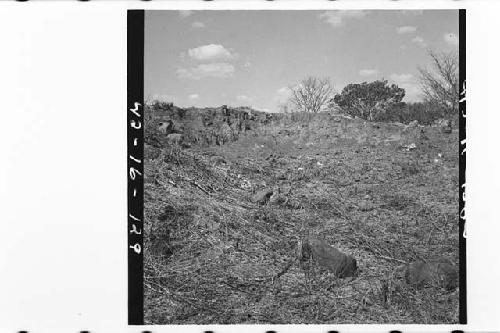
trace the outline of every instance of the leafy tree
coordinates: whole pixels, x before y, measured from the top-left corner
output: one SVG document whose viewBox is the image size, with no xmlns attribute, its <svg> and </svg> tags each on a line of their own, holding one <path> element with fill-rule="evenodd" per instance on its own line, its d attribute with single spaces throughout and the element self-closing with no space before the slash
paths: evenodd
<svg viewBox="0 0 500 333">
<path fill-rule="evenodd" d="M 331 98 L 333 93 L 333 86 L 328 78 L 321 79 L 314 77 L 308 77 L 300 82 L 297 86 L 290 88 L 291 92 L 290 102 L 294 105 L 297 111 L 312 113 L 318 113 L 322 108 L 326 106 L 328 102 Z"/>
<path fill-rule="evenodd" d="M 342 111 L 350 115 L 360 117 L 369 120 L 376 120 L 383 117 L 387 110 L 401 102 L 405 95 L 405 90 L 394 84 L 389 85 L 387 80 L 378 80 L 369 83 L 365 82 L 358 84 L 349 84 L 343 89 L 341 93 L 334 96 L 333 101 Z"/>
</svg>

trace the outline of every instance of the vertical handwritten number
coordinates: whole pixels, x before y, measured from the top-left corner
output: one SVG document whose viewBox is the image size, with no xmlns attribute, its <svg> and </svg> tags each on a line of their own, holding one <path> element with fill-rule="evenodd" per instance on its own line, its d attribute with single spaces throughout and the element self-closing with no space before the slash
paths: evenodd
<svg viewBox="0 0 500 333">
<path fill-rule="evenodd" d="M 466 101 L 466 81 L 464 80 L 463 84 L 463 88 L 461 92 L 460 91 L 460 96 L 459 103 L 462 103 Z M 461 113 L 461 114 L 463 118 L 466 118 L 465 109 L 464 107 Z"/>
<path fill-rule="evenodd" d="M 460 92 L 460 96 L 464 96 L 460 98 L 459 102 L 461 103 L 465 101 L 466 101 L 466 82 L 464 79 L 462 91 Z"/>
<path fill-rule="evenodd" d="M 129 158 L 135 162 L 140 164 L 141 162 L 141 160 L 137 159 L 131 155 L 129 155 Z"/>
<path fill-rule="evenodd" d="M 142 176 L 142 173 L 138 170 L 132 167 L 131 167 L 129 171 L 130 178 L 133 180 L 135 180 L 136 174 L 139 174 L 137 175 Z"/>
<path fill-rule="evenodd" d="M 466 198 L 465 200 L 466 189 L 466 185 L 465 183 L 461 185 L 462 189 L 462 193 L 463 207 L 460 212 L 460 216 L 459 214 L 460 219 L 464 221 L 463 228 L 464 226 L 463 237 L 467 239 L 466 225 L 465 212 Z M 465 79 L 462 85 L 462 91 L 460 92 L 460 96 L 459 103 L 463 103 L 466 102 L 466 82 Z M 460 141 L 460 145 L 461 149 L 460 155 L 464 155 L 466 152 L 466 139 L 464 139 Z M 465 105 L 460 104 L 463 106 L 461 112 L 460 111 L 461 115 L 465 120 L 466 116 L 465 109 Z"/>
<path fill-rule="evenodd" d="M 142 123 L 139 121 L 135 122 L 137 121 L 133 120 L 131 122 L 131 127 L 135 129 L 140 129 L 142 127 Z"/>
<path fill-rule="evenodd" d="M 464 228 L 463 237 L 466 238 L 467 238 L 466 229 L 465 211 L 465 206 L 460 212 L 460 217 L 463 221 L 464 219 Z"/>
<path fill-rule="evenodd" d="M 136 221 L 140 222 L 140 219 L 136 217 L 129 213 L 129 217 Z"/>
<path fill-rule="evenodd" d="M 137 254 L 140 254 L 141 252 L 141 246 L 137 243 L 132 246 L 131 244 L 129 247 L 130 248 L 134 250 Z"/>
<path fill-rule="evenodd" d="M 143 232 L 141 230 L 137 230 L 137 228 L 135 224 L 132 224 L 132 230 L 130 230 L 130 233 L 134 233 L 138 235 L 139 235 Z"/>
<path fill-rule="evenodd" d="M 128 109 L 138 117 L 141 117 L 139 113 L 138 112 L 139 106 L 141 106 L 141 103 L 135 102 L 134 104 L 134 108 L 132 108 Z"/>
</svg>

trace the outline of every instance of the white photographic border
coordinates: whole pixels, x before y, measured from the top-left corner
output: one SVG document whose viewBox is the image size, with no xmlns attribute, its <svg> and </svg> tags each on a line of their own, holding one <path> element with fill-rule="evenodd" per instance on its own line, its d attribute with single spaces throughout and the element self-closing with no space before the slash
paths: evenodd
<svg viewBox="0 0 500 333">
<path fill-rule="evenodd" d="M 498 229 L 496 214 L 500 177 L 497 172 L 500 113 L 497 106 L 500 50 L 498 42 L 500 3 L 493 1 L 331 1 L 220 1 L 87 2 L 43 1 L 0 3 L 0 86 L 2 126 L 0 130 L 0 192 L 2 243 L 0 254 L 0 331 L 62 332 L 87 330 L 93 332 L 140 332 L 147 329 L 156 332 L 200 332 L 208 330 L 216 332 L 232 332 L 236 329 L 247 332 L 326 332 L 333 329 L 342 332 L 386 332 L 393 330 L 408 332 L 449 332 L 456 329 L 477 332 L 500 330 L 500 308 L 498 304 L 500 272 Z M 467 9 L 467 196 L 466 207 L 467 229 L 467 301 L 468 323 L 464 325 L 242 325 L 127 326 L 127 256 L 126 137 L 127 9 L 189 9 L 193 10 L 250 9 L 463 9 Z"/>
</svg>

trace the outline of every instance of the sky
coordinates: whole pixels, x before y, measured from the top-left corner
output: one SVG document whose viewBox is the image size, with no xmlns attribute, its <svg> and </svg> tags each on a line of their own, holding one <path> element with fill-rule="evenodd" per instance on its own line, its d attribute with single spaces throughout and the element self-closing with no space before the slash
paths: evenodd
<svg viewBox="0 0 500 333">
<path fill-rule="evenodd" d="M 350 10 L 338 11 L 227 11 L 201 10 L 197 11 L 146 11 L 145 22 L 145 99 L 151 100 L 157 99 L 170 102 L 183 107 L 250 106 L 256 109 L 275 113 L 288 98 L 292 87 L 308 76 L 330 79 L 336 92 L 340 92 L 345 85 L 384 79 L 396 84 L 406 90 L 405 102 L 421 101 L 417 67 L 430 67 L 428 50 L 445 51 L 458 51 L 458 10 L 354 11 Z"/>
</svg>

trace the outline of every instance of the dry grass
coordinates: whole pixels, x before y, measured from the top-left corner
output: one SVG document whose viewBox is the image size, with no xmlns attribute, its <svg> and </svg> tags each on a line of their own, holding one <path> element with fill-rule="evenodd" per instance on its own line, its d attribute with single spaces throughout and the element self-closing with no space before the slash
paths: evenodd
<svg viewBox="0 0 500 333">
<path fill-rule="evenodd" d="M 458 162 L 456 133 L 445 135 L 434 129 L 427 131 L 428 141 L 417 142 L 417 149 L 408 152 L 400 148 L 400 143 L 384 143 L 372 144 L 368 141 L 351 140 L 321 141 L 324 135 L 319 128 L 309 128 L 307 136 L 297 132 L 294 122 L 264 127 L 257 137 L 249 133 L 232 143 L 219 147 L 181 149 L 175 145 L 156 150 L 156 158 L 147 160 L 145 187 L 146 241 L 145 258 L 145 322 L 160 324 L 311 323 L 458 323 L 458 291 L 449 292 L 433 288 L 415 290 L 407 286 L 402 278 L 404 263 L 420 258 L 447 257 L 458 263 Z M 318 269 L 309 282 L 295 260 L 298 241 L 307 234 L 321 236 L 334 246 L 357 259 L 360 270 L 358 278 L 338 279 L 329 273 Z M 264 205 L 251 202 L 252 192 L 267 187 L 280 189 L 280 199 Z M 289 140 L 276 133 L 288 129 L 291 134 Z M 322 144 L 306 145 L 316 140 Z M 444 155 L 435 162 L 439 152 Z"/>
</svg>

